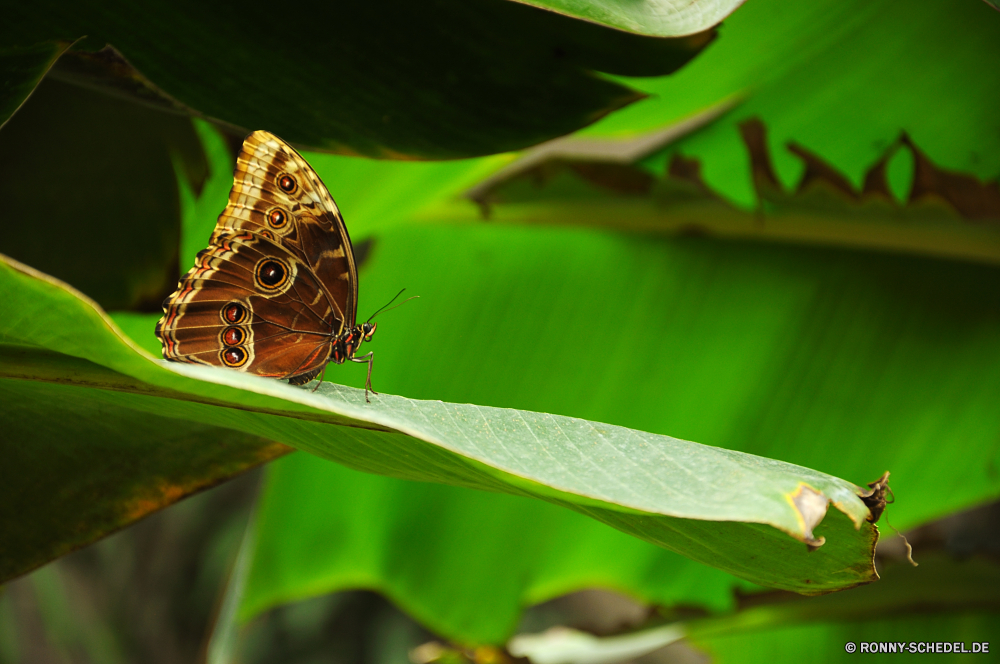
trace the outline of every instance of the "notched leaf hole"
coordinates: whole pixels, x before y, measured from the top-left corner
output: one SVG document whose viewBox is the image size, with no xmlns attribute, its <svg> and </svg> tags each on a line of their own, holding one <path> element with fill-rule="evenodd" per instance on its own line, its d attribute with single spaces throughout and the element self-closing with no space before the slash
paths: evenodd
<svg viewBox="0 0 1000 664">
<path fill-rule="evenodd" d="M 804 483 L 800 483 L 798 489 L 789 496 L 790 500 L 801 518 L 803 527 L 802 539 L 812 552 L 825 544 L 825 537 L 814 538 L 813 530 L 822 520 L 826 514 L 830 499 L 822 493 Z"/>
<path fill-rule="evenodd" d="M 961 218 L 971 221 L 1000 221 L 1000 181 L 983 182 L 970 173 L 952 171 L 937 165 L 921 150 L 905 132 L 889 145 L 876 163 L 866 171 L 862 188 L 858 191 L 845 175 L 816 155 L 797 143 L 791 142 L 786 145 L 788 150 L 802 160 L 805 170 L 794 192 L 786 192 L 773 167 L 764 122 L 757 118 L 752 118 L 738 125 L 741 135 L 750 157 L 752 174 L 756 190 L 762 201 L 779 201 L 793 197 L 800 197 L 818 188 L 836 193 L 846 203 L 861 204 L 876 198 L 894 200 L 888 181 L 888 163 L 898 150 L 903 149 L 911 153 L 914 161 L 910 191 L 901 207 L 910 208 L 935 200 L 949 208 Z"/>
</svg>

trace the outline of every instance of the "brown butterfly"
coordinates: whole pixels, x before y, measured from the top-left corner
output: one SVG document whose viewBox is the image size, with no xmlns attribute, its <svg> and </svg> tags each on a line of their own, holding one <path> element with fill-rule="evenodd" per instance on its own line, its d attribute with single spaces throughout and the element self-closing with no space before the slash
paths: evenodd
<svg viewBox="0 0 1000 664">
<path fill-rule="evenodd" d="M 219 218 L 208 248 L 198 254 L 194 267 L 181 278 L 177 290 L 163 302 L 164 315 L 155 327 L 166 359 L 232 368 L 266 377 L 288 379 L 292 385 L 302 385 L 315 378 L 330 361 L 367 363 L 366 401 L 370 390 L 373 353 L 355 357 L 359 345 L 372 339 L 376 323 L 356 324 L 358 292 L 357 268 L 349 235 L 337 206 L 316 173 L 296 151 L 279 138 L 265 131 L 255 131 L 246 138 L 238 157 L 229 202 Z"/>
</svg>

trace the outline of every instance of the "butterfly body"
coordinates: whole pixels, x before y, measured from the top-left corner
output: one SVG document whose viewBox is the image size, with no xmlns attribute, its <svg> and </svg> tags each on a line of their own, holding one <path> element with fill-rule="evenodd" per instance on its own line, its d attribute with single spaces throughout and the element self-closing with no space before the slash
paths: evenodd
<svg viewBox="0 0 1000 664">
<path fill-rule="evenodd" d="M 352 245 L 339 210 L 318 176 L 297 152 L 274 135 L 259 130 L 248 136 L 238 157 L 232 192 L 206 248 L 196 256 L 195 265 L 181 278 L 177 290 L 164 301 L 164 316 L 155 327 L 166 359 L 226 367 L 263 376 L 286 379 L 293 384 L 303 384 L 315 378 L 329 362 L 355 361 L 369 364 L 365 396 L 371 389 L 372 353 L 356 358 L 357 349 L 375 333 L 375 323 L 356 323 L 358 280 Z"/>
</svg>

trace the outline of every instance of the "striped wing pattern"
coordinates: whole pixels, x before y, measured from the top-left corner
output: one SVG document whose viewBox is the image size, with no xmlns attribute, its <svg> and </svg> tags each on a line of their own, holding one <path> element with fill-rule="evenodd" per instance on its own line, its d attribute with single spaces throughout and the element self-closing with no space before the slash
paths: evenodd
<svg viewBox="0 0 1000 664">
<path fill-rule="evenodd" d="M 316 374 L 329 360 L 337 337 L 355 326 L 357 299 L 357 274 L 351 243 L 340 212 L 321 180 L 303 158 L 285 142 L 266 131 L 255 131 L 246 138 L 238 158 L 228 204 L 219 218 L 208 248 L 199 253 L 194 266 L 181 278 L 177 290 L 164 301 L 164 315 L 155 327 L 166 359 L 226 367 L 274 378 L 304 379 Z"/>
</svg>

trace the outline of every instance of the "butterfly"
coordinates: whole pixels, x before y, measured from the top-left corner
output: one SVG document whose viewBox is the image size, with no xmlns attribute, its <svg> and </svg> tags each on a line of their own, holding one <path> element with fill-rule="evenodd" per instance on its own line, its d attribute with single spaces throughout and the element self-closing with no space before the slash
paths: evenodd
<svg viewBox="0 0 1000 664">
<path fill-rule="evenodd" d="M 219 218 L 207 248 L 197 255 L 194 266 L 179 280 L 178 287 L 163 303 L 164 314 L 155 327 L 166 360 L 226 367 L 253 374 L 288 380 L 291 385 L 302 385 L 314 379 L 330 361 L 339 364 L 349 361 L 368 364 L 365 392 L 376 394 L 371 385 L 373 353 L 355 356 L 360 345 L 371 341 L 377 323 L 356 323 L 358 292 L 357 266 L 346 226 L 337 206 L 317 174 L 291 146 L 267 131 L 255 131 L 246 138 L 238 157 L 229 202 Z"/>
</svg>

